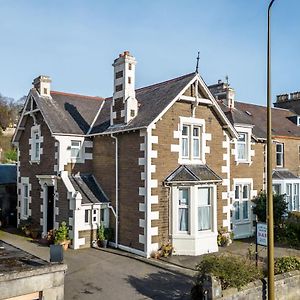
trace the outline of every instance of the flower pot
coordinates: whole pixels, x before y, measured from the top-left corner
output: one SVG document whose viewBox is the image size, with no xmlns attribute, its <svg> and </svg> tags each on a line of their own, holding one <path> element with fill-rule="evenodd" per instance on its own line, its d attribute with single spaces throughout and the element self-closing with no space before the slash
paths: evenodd
<svg viewBox="0 0 300 300">
<path fill-rule="evenodd" d="M 102 248 L 107 248 L 108 240 L 98 240 L 98 246 Z"/>
<path fill-rule="evenodd" d="M 33 239 L 37 239 L 38 235 L 39 235 L 39 231 L 37 230 L 32 230 L 31 232 L 31 236 Z"/>
<path fill-rule="evenodd" d="M 65 252 L 68 248 L 70 243 L 70 240 L 66 240 L 61 242 L 60 241 L 60 246 L 61 244 Z"/>
<path fill-rule="evenodd" d="M 29 237 L 31 233 L 30 229 L 26 229 L 24 230 L 25 236 Z"/>
</svg>

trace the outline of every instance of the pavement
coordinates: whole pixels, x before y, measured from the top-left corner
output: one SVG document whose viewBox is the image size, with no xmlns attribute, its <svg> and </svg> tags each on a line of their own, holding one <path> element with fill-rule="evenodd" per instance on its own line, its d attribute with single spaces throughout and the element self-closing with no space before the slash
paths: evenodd
<svg viewBox="0 0 300 300">
<path fill-rule="evenodd" d="M 90 249 L 72 250 L 70 249 L 64 253 L 64 262 L 69 266 L 65 278 L 65 300 L 88 299 L 104 299 L 108 300 L 129 299 L 137 300 L 146 299 L 181 299 L 185 300 L 190 299 L 189 293 L 193 283 L 193 278 L 180 271 L 178 267 L 168 269 L 168 265 L 163 263 L 163 267 L 154 264 L 145 262 L 133 257 L 129 257 L 125 252 L 113 253 L 113 249 L 105 251 L 94 249 Z M 0 239 L 4 241 L 43 259 L 49 261 L 49 248 L 32 242 L 30 239 L 8 232 L 0 231 Z"/>
</svg>

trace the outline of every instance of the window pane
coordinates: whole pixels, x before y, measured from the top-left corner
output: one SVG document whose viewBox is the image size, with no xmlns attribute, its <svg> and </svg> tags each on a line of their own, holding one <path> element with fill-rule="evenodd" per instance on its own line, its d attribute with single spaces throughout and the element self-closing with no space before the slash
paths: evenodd
<svg viewBox="0 0 300 300">
<path fill-rule="evenodd" d="M 85 210 L 85 223 L 89 223 L 89 210 Z"/>
<path fill-rule="evenodd" d="M 183 157 L 187 157 L 189 156 L 188 145 L 188 138 L 182 138 L 182 155 Z"/>
<path fill-rule="evenodd" d="M 193 130 L 193 136 L 195 137 L 199 137 L 199 127 L 194 127 Z"/>
<path fill-rule="evenodd" d="M 282 152 L 283 145 L 281 144 L 276 144 L 276 152 Z"/>
<path fill-rule="evenodd" d="M 179 208 L 179 231 L 188 231 L 188 209 L 186 208 Z"/>
<path fill-rule="evenodd" d="M 292 184 L 286 184 L 286 200 L 288 204 L 288 210 L 291 211 L 292 209 Z"/>
<path fill-rule="evenodd" d="M 245 142 L 246 140 L 246 134 L 244 133 L 239 133 L 239 136 L 238 141 L 242 141 Z"/>
<path fill-rule="evenodd" d="M 238 150 L 237 148 L 238 152 L 238 159 L 246 159 L 246 145 L 244 144 L 240 144 L 239 142 L 238 146 Z"/>
<path fill-rule="evenodd" d="M 248 214 L 249 210 L 249 202 L 247 201 L 243 201 L 243 219 L 248 219 L 249 217 L 249 212 Z"/>
<path fill-rule="evenodd" d="M 211 188 L 198 188 L 198 229 L 199 231 L 203 230 L 207 230 L 211 229 L 212 225 L 211 214 Z"/>
<path fill-rule="evenodd" d="M 188 126 L 183 126 L 182 133 L 182 135 L 188 135 Z"/>
<path fill-rule="evenodd" d="M 234 205 L 235 209 L 235 219 L 238 220 L 240 219 L 240 205 L 239 201 L 235 201 Z"/>
<path fill-rule="evenodd" d="M 278 194 L 276 195 L 280 195 L 280 184 L 274 184 L 273 187 L 273 193 Z"/>
<path fill-rule="evenodd" d="M 28 198 L 24 198 L 24 215 L 27 216 L 28 214 Z"/>
<path fill-rule="evenodd" d="M 188 205 L 189 203 L 189 190 L 186 188 L 182 188 L 184 189 L 179 189 L 179 205 Z"/>
<path fill-rule="evenodd" d="M 244 185 L 243 188 L 243 199 L 248 199 L 249 197 L 249 186 L 248 185 Z"/>
<path fill-rule="evenodd" d="M 35 158 L 39 158 L 40 154 L 39 156 L 40 152 L 40 144 L 37 142 L 35 145 Z"/>
<path fill-rule="evenodd" d="M 193 156 L 197 158 L 200 157 L 200 140 L 198 139 L 193 139 Z"/>
<path fill-rule="evenodd" d="M 240 195 L 239 197 L 240 190 L 240 187 L 241 186 L 237 185 L 235 187 L 235 199 L 239 199 Z"/>
<path fill-rule="evenodd" d="M 28 184 L 24 185 L 24 197 L 28 197 L 28 185 L 26 185 Z"/>
<path fill-rule="evenodd" d="M 293 204 L 292 210 L 300 211 L 299 210 L 299 184 L 297 183 L 295 184 L 294 185 L 294 189 Z"/>
</svg>

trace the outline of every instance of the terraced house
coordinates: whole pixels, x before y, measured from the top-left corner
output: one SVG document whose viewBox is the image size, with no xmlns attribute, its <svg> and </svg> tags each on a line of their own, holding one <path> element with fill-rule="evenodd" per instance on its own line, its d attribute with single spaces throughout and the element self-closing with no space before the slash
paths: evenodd
<svg viewBox="0 0 300 300">
<path fill-rule="evenodd" d="M 50 77 L 40 76 L 33 81 L 33 87 L 29 92 L 14 139 L 19 154 L 18 173 L 18 220 L 25 219 L 29 216 L 38 221 L 44 234 L 64 220 L 69 224 L 73 249 L 90 246 L 95 237 L 97 225 L 101 222 L 114 229 L 114 242 L 115 246 L 147 257 L 169 239 L 178 254 L 196 255 L 218 251 L 217 240 L 217 229 L 222 226 L 234 231 L 237 237 L 245 237 L 253 234 L 253 218 L 250 201 L 264 186 L 264 163 L 265 141 L 264 131 L 250 110 L 239 107 L 242 103 L 235 102 L 233 90 L 223 89 L 217 86 L 208 88 L 199 74 L 193 73 L 135 90 L 135 75 L 136 59 L 126 50 L 114 61 L 113 98 L 92 97 L 52 91 Z"/>
</svg>

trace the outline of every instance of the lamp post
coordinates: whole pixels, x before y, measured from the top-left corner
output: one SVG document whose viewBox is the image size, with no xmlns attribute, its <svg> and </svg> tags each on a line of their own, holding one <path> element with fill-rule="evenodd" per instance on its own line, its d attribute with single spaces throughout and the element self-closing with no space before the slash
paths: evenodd
<svg viewBox="0 0 300 300">
<path fill-rule="evenodd" d="M 274 239 L 273 204 L 272 181 L 272 135 L 271 128 L 272 130 L 271 107 L 271 55 L 270 42 L 271 44 L 270 22 L 271 8 L 275 0 L 272 0 L 269 4 L 268 9 L 268 13 L 267 52 L 267 217 L 268 239 L 268 285 L 268 300 L 275 300 L 274 285 Z"/>
</svg>

